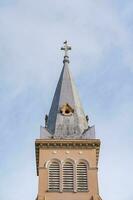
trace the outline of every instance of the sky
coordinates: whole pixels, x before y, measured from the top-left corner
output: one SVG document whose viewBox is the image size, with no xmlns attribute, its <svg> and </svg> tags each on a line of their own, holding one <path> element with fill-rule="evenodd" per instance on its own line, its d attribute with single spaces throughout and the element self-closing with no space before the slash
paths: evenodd
<svg viewBox="0 0 133 200">
<path fill-rule="evenodd" d="M 133 0 L 85 0 L 81 1 L 77 0 L 68 0 L 64 1 L 60 0 L 0 0 L 0 200 L 30 200 L 35 199 L 37 195 L 38 179 L 36 175 L 35 156 L 35 150 L 34 143 L 36 138 L 39 138 L 40 130 L 40 125 L 44 126 L 44 117 L 49 111 L 55 89 L 62 67 L 63 53 L 60 49 L 66 39 L 72 47 L 72 51 L 69 52 L 70 58 L 70 68 L 76 83 L 81 98 L 85 113 L 89 115 L 91 125 L 95 125 L 97 138 L 101 138 L 101 146 L 99 164 L 99 184 L 100 194 L 103 199 L 114 200 L 129 200 L 133 199 L 133 191 L 132 187 L 133 173 L 133 135 L 132 131 L 133 117 L 133 14 Z"/>
</svg>

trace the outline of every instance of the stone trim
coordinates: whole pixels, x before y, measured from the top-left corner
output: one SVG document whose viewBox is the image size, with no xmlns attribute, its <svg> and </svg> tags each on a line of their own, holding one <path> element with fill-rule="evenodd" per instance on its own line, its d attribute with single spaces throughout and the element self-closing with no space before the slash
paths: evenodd
<svg viewBox="0 0 133 200">
<path fill-rule="evenodd" d="M 36 163 L 37 175 L 39 175 L 39 150 L 42 149 L 80 149 L 78 148 L 83 149 L 96 149 L 96 153 L 97 165 L 98 163 L 99 154 L 100 148 L 100 140 L 98 139 L 94 139 L 82 140 L 84 139 L 78 140 L 58 140 L 52 139 L 54 140 L 44 139 L 46 140 L 42 139 L 37 139 L 35 142 L 36 159 Z"/>
</svg>

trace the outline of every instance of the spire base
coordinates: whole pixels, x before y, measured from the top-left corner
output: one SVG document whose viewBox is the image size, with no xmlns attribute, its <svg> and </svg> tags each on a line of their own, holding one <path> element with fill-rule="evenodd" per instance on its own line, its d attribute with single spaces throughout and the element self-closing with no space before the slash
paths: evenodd
<svg viewBox="0 0 133 200">
<path fill-rule="evenodd" d="M 65 65 L 66 61 L 68 63 L 70 63 L 69 58 L 68 56 L 64 56 L 63 64 L 64 63 Z"/>
</svg>

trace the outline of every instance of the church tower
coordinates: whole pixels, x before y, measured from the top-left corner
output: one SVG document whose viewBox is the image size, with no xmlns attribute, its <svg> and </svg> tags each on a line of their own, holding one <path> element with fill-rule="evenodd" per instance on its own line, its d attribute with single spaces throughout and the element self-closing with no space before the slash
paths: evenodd
<svg viewBox="0 0 133 200">
<path fill-rule="evenodd" d="M 39 180 L 37 200 L 101 200 L 99 195 L 98 182 L 98 162 L 100 146 L 100 140 L 95 138 L 95 130 L 94 126 L 90 126 L 88 119 L 88 116 L 86 116 L 82 107 L 75 84 L 72 78 L 69 68 L 69 63 L 68 50 L 71 50 L 66 41 L 61 49 L 65 51 L 65 54 L 63 62 L 63 67 L 56 89 L 53 99 L 49 114 L 45 116 L 45 127 L 41 127 L 40 132 L 40 139 L 35 140 L 36 156 L 36 163 L 37 173 Z"/>
</svg>

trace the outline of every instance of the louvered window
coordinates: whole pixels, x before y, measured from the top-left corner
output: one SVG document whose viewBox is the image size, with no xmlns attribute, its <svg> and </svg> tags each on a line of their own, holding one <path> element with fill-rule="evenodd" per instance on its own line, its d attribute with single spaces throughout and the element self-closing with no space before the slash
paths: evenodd
<svg viewBox="0 0 133 200">
<path fill-rule="evenodd" d="M 88 184 L 87 181 L 88 183 L 87 178 L 87 167 L 86 163 L 82 162 L 80 162 L 77 166 L 77 191 L 87 191 L 88 189 Z"/>
<path fill-rule="evenodd" d="M 72 185 L 74 184 L 73 177 L 74 179 L 73 174 L 73 164 L 70 162 L 66 162 L 63 166 L 63 191 L 73 191 L 74 190 L 74 186 Z"/>
<path fill-rule="evenodd" d="M 60 167 L 58 162 L 52 162 L 49 167 L 49 190 L 54 191 L 59 191 L 60 187 Z"/>
</svg>

